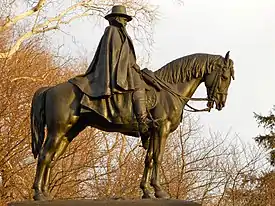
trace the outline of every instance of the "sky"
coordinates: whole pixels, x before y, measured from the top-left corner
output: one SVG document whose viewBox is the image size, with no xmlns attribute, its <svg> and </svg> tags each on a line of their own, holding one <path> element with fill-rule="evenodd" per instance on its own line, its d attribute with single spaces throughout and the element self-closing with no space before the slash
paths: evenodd
<svg viewBox="0 0 275 206">
<path fill-rule="evenodd" d="M 154 28 L 154 43 L 151 53 L 150 65 L 149 69 L 155 70 L 167 63 L 177 58 L 194 53 L 206 53 L 224 55 L 230 50 L 230 58 L 234 61 L 235 75 L 235 79 L 231 84 L 227 101 L 226 106 L 222 111 L 213 110 L 209 113 L 196 113 L 195 116 L 200 118 L 200 122 L 204 127 L 204 132 L 208 134 L 208 131 L 226 133 L 236 134 L 244 141 L 254 141 L 251 139 L 264 130 L 258 128 L 255 120 L 253 116 L 253 112 L 267 114 L 275 102 L 275 95 L 274 91 L 275 81 L 275 0 L 232 0 L 228 1 L 224 0 L 184 0 L 184 4 L 181 6 L 172 0 L 152 0 L 153 4 L 158 5 L 160 14 Z M 74 37 L 77 41 L 77 46 L 73 43 L 71 38 L 65 37 L 66 42 L 65 47 L 75 54 L 83 54 L 83 50 L 90 61 L 93 57 L 93 53 L 108 22 L 103 20 L 101 23 L 95 26 L 88 21 L 83 21 L 81 23 L 74 24 L 69 27 L 70 35 Z M 196 97 L 206 97 L 205 85 L 201 85 L 195 94 Z M 194 105 L 201 108 L 205 108 L 205 103 L 193 104 Z M 137 53 L 137 56 L 142 56 L 142 53 Z"/>
</svg>

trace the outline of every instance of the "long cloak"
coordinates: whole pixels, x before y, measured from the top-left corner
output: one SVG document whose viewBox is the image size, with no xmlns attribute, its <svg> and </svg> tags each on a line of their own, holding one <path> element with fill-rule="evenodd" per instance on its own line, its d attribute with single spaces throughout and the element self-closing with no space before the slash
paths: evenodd
<svg viewBox="0 0 275 206">
<path fill-rule="evenodd" d="M 132 41 L 126 31 L 122 28 L 117 27 L 111 25 L 106 28 L 104 34 L 101 39 L 92 62 L 89 67 L 85 74 L 83 74 L 69 80 L 72 83 L 77 86 L 87 95 L 91 97 L 98 97 L 112 95 L 114 92 L 119 93 L 123 93 L 123 92 L 136 89 L 139 85 L 140 79 L 138 72 L 135 68 L 139 68 L 136 64 L 136 57 Z"/>
</svg>

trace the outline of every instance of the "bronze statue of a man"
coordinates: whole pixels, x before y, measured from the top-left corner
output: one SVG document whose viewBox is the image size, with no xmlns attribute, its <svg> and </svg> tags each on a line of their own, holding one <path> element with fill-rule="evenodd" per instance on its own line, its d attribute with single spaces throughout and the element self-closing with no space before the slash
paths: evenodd
<svg viewBox="0 0 275 206">
<path fill-rule="evenodd" d="M 136 57 L 134 47 L 132 41 L 127 32 L 126 29 L 127 22 L 131 22 L 132 17 L 127 14 L 125 6 L 117 5 L 112 8 L 112 12 L 104 17 L 109 21 L 109 25 L 106 29 L 101 39 L 92 62 L 84 75 L 81 75 L 70 80 L 70 82 L 76 85 L 87 95 L 91 97 L 97 98 L 109 96 L 115 93 L 121 93 L 133 91 L 133 101 L 134 111 L 139 125 L 139 129 L 142 134 L 146 134 L 148 130 L 145 91 L 145 84 L 140 75 L 140 68 L 136 62 Z"/>
</svg>

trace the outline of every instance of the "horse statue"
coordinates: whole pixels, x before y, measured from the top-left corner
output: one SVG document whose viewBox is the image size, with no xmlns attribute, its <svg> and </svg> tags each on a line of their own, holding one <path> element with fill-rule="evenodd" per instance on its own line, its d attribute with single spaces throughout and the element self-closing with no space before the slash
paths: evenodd
<svg viewBox="0 0 275 206">
<path fill-rule="evenodd" d="M 32 99 L 31 116 L 32 151 L 35 158 L 38 158 L 35 180 L 33 186 L 35 200 L 46 200 L 50 199 L 49 191 L 49 181 L 52 168 L 58 159 L 64 152 L 69 143 L 83 130 L 88 126 L 109 132 L 116 132 L 137 137 L 139 136 L 138 129 L 138 125 L 134 115 L 129 92 L 124 94 L 115 94 L 109 98 L 95 99 L 91 99 L 83 94 L 79 88 L 69 82 L 65 82 L 54 86 L 41 88 L 36 91 Z M 200 84 L 204 82 L 207 89 L 207 101 L 208 111 L 216 105 L 216 110 L 221 110 L 225 105 L 228 89 L 231 81 L 234 77 L 233 61 L 229 57 L 229 51 L 224 57 L 219 55 L 205 54 L 193 54 L 179 58 L 167 64 L 155 72 L 142 71 L 145 80 L 149 78 L 155 84 L 148 84 L 147 94 L 148 106 L 148 111 L 153 123 L 150 126 L 150 132 L 149 143 L 145 159 L 145 165 L 143 174 L 140 185 L 143 192 L 142 198 L 154 198 L 149 189 L 150 184 L 154 189 L 154 196 L 157 198 L 169 198 L 169 195 L 162 188 L 160 184 L 160 168 L 162 163 L 163 155 L 168 135 L 178 127 L 182 119 L 183 110 L 188 101 L 193 99 L 192 96 Z M 44 141 L 45 131 L 45 125 L 47 129 L 47 136 Z"/>
</svg>

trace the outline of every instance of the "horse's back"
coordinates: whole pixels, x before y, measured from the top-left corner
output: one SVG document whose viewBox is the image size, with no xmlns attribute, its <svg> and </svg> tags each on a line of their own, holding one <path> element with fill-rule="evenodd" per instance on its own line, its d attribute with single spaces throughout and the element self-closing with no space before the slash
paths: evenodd
<svg viewBox="0 0 275 206">
<path fill-rule="evenodd" d="M 69 95 L 73 90 L 73 86 L 74 87 L 71 83 L 67 82 L 63 82 L 61 83 L 60 83 L 56 85 L 48 87 L 48 92 L 49 92 L 56 95 L 61 94 L 65 95 Z"/>
<path fill-rule="evenodd" d="M 36 90 L 33 96 L 33 102 L 35 98 L 43 93 L 50 88 L 52 87 L 48 86 L 46 87 L 41 87 Z"/>
</svg>

